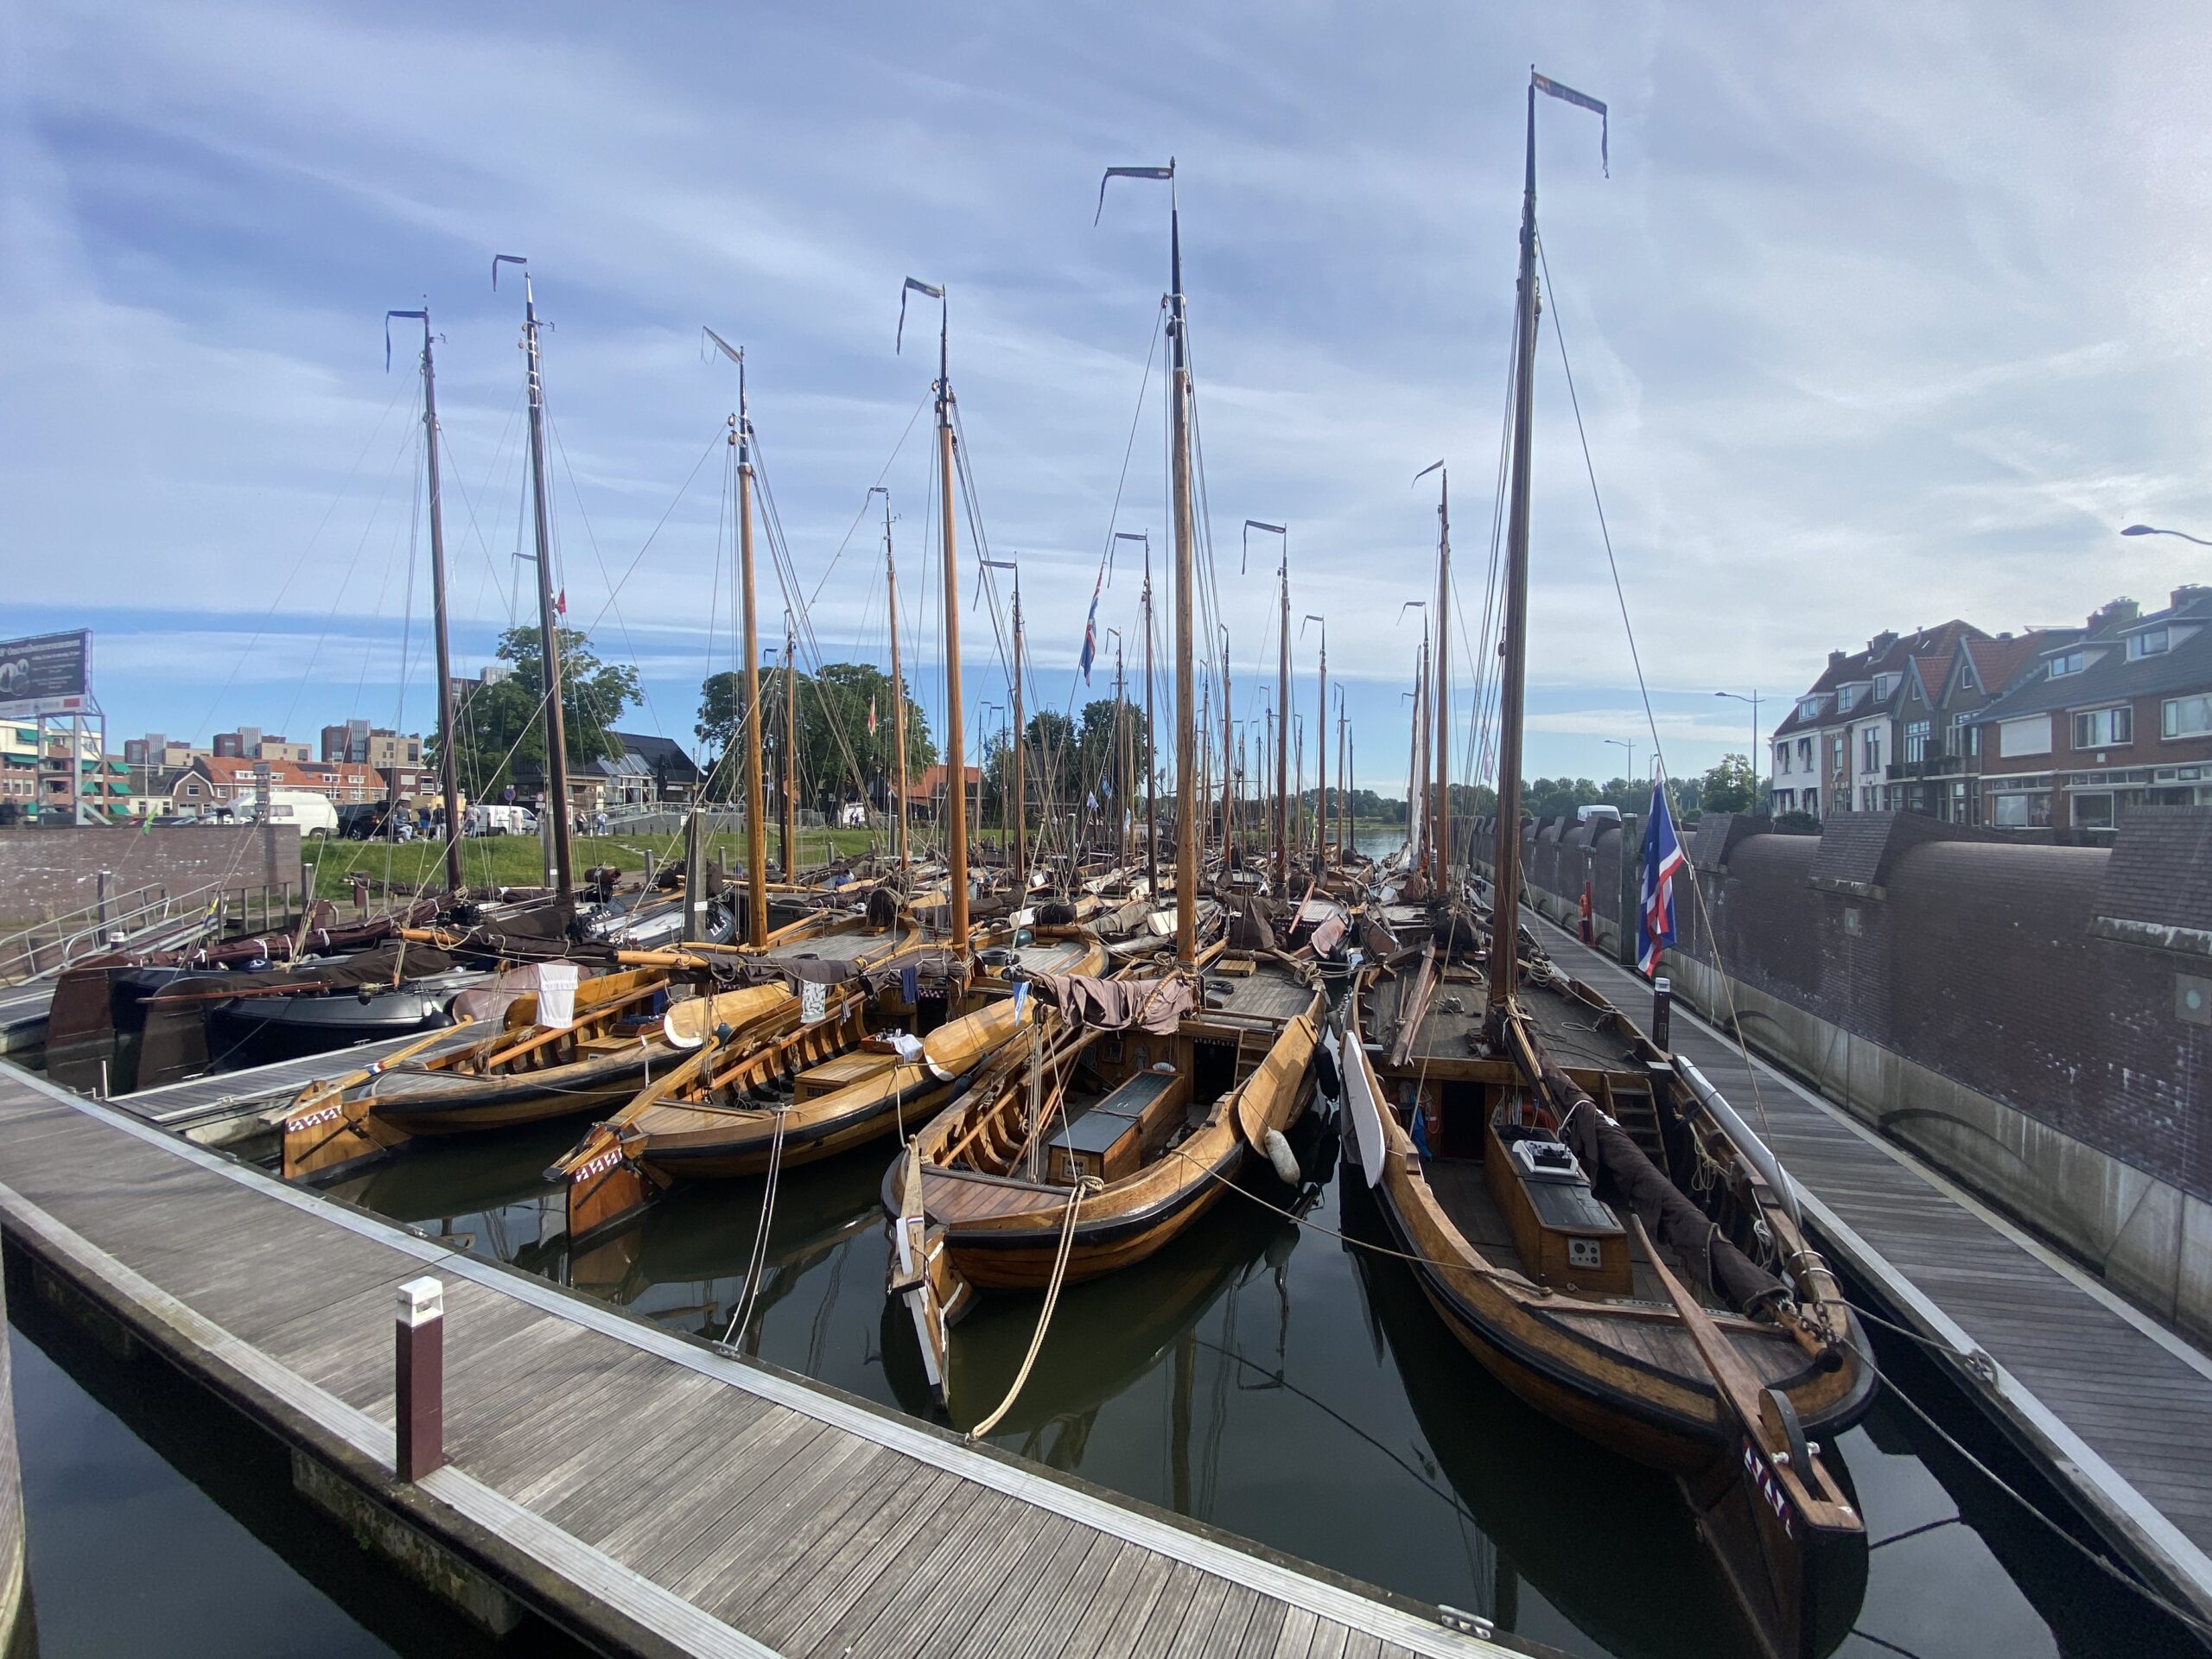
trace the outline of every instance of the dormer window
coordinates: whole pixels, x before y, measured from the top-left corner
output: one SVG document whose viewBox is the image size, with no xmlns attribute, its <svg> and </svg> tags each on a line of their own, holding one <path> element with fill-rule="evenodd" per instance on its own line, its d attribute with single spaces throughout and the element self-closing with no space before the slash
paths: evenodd
<svg viewBox="0 0 2212 1659">
<path fill-rule="evenodd" d="M 2128 655 L 2132 660 L 2164 652 L 2170 648 L 2171 638 L 2168 629 L 2162 627 L 2132 635 L 2128 641 Z"/>
<path fill-rule="evenodd" d="M 1891 675 L 1878 676 L 1873 683 L 1872 695 L 1877 701 L 1887 699 L 1895 686 L 1897 677 Z"/>
<path fill-rule="evenodd" d="M 1853 688 L 1846 688 L 1838 693 L 1838 712 L 1842 713 L 1848 712 L 1855 704 L 1857 699 L 1856 690 Z"/>
<path fill-rule="evenodd" d="M 1800 718 L 1809 719 L 1813 718 L 1817 715 L 1820 699 L 1809 697 L 1801 700 L 1799 706 Z"/>
<path fill-rule="evenodd" d="M 2053 679 L 2080 673 L 2085 665 L 2084 653 L 2079 651 L 2073 651 L 2051 658 L 2048 675 Z"/>
</svg>

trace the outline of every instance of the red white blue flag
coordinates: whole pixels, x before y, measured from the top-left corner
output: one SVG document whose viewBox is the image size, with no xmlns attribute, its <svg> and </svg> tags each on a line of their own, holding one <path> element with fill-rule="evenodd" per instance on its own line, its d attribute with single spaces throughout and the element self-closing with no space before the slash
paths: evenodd
<svg viewBox="0 0 2212 1659">
<path fill-rule="evenodd" d="M 1100 591 L 1096 586 L 1086 621 L 1084 640 L 1079 657 L 1079 666 L 1086 687 L 1090 683 L 1096 648 L 1096 613 Z"/>
<path fill-rule="evenodd" d="M 1673 885 L 1675 874 L 1685 867 L 1685 860 L 1669 813 L 1662 779 L 1655 780 L 1652 801 L 1643 840 L 1643 867 L 1637 927 L 1637 969 L 1648 977 L 1655 975 L 1662 949 L 1675 943 Z"/>
</svg>

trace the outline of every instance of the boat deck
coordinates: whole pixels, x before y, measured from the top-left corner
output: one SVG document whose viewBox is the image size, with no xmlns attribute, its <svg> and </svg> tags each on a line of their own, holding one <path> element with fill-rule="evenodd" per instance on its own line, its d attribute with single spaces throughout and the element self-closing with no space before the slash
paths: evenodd
<svg viewBox="0 0 2212 1659">
<path fill-rule="evenodd" d="M 1808 1224 L 1822 1249 L 1955 1363 L 1958 1383 L 2066 1490 L 2102 1535 L 2204 1617 L 2212 1617 L 2212 1359 L 1909 1154 L 1755 1055 L 1747 1065 L 1738 1047 L 1676 1002 L 1670 1036 L 1673 1051 L 1690 1059 L 1770 1145 L 1800 1188 Z M 1649 1007 L 1649 983 L 1528 912 L 1556 964 L 1630 1012 Z"/>
<path fill-rule="evenodd" d="M 363 1067 L 422 1041 L 425 1034 L 418 1032 L 250 1068 L 208 1074 L 114 1097 L 107 1103 L 147 1122 L 185 1131 L 209 1120 L 238 1116 L 253 1109 L 288 1100 L 309 1083 Z M 418 1052 L 418 1058 L 428 1058 L 480 1040 L 486 1027 L 474 1023 L 457 1025 Z"/>
<path fill-rule="evenodd" d="M 1312 1004 L 1315 988 L 1278 964 L 1263 962 L 1250 975 L 1231 976 L 1208 969 L 1204 976 L 1207 1007 L 1202 1012 L 1205 1016 L 1227 1015 L 1243 1020 L 1265 1021 L 1280 1025 L 1306 1012 Z"/>
<path fill-rule="evenodd" d="M 82 1317 L 111 1319 L 290 1446 L 296 1480 L 358 1516 L 362 1536 L 391 1539 L 442 1579 L 476 1586 L 474 1605 L 534 1609 L 607 1653 L 808 1656 L 1122 1654 L 1504 1656 L 1510 1649 L 1444 1627 L 1438 1611 L 1305 1567 L 833 1390 L 690 1339 L 272 1179 L 0 1065 L 0 1230 Z M 410 1484 L 394 1476 L 393 1319 L 396 1287 L 428 1274 L 444 1285 L 443 1466 Z"/>
<path fill-rule="evenodd" d="M 1596 1028 L 1591 1011 L 1555 991 L 1539 986 L 1526 986 L 1518 992 L 1518 1001 L 1553 1057 L 1567 1068 L 1642 1073 L 1643 1065 L 1624 1040 Z M 1486 986 L 1478 973 L 1454 966 L 1437 979 L 1408 1056 L 1408 1063 L 1481 1058 L 1480 1038 L 1487 1010 Z M 1412 993 L 1418 976 L 1418 963 L 1407 963 L 1373 988 L 1370 1033 L 1389 1048 L 1393 1046 L 1400 999 Z"/>
<path fill-rule="evenodd" d="M 854 927 L 770 947 L 764 954 L 766 961 L 791 961 L 810 957 L 828 962 L 855 962 L 863 957 L 880 958 L 919 943 L 923 935 L 914 929 L 880 931 Z"/>
</svg>

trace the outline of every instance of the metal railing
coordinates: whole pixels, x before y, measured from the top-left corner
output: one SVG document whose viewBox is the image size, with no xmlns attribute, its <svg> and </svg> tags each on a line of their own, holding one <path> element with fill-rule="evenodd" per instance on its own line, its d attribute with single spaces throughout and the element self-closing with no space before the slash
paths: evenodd
<svg viewBox="0 0 2212 1659">
<path fill-rule="evenodd" d="M 0 984 L 11 984 L 60 972 L 76 961 L 114 948 L 145 944 L 148 936 L 194 923 L 188 934 L 220 938 L 233 923 L 243 936 L 290 931 L 306 895 L 296 895 L 294 883 L 287 882 L 245 887 L 211 882 L 175 895 L 163 885 L 149 884 L 119 897 L 104 893 L 89 904 L 38 921 L 0 938 Z"/>
</svg>

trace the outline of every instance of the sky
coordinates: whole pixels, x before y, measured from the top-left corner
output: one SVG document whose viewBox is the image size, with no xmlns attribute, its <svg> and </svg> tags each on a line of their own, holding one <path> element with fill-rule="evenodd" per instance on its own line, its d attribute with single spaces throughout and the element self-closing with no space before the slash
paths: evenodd
<svg viewBox="0 0 2212 1659">
<path fill-rule="evenodd" d="M 1540 226 L 1548 265 L 1533 454 L 1528 775 L 1647 775 L 1655 737 L 1676 775 L 1746 748 L 1755 690 L 1766 730 L 1838 649 L 1958 615 L 1990 631 L 2073 621 L 2122 593 L 2152 605 L 2212 567 L 2189 543 L 2114 534 L 2136 519 L 2210 534 L 2212 130 L 2202 14 L 2183 4 L 1894 3 L 1813 10 L 1624 3 L 811 8 L 50 3 L 0 10 L 0 635 L 90 626 L 111 747 L 149 729 L 199 741 L 244 722 L 300 738 L 352 715 L 419 730 L 433 719 L 414 347 L 401 324 L 385 369 L 384 310 L 428 303 L 435 320 L 455 655 L 472 671 L 528 599 L 518 284 L 489 282 L 493 253 L 527 255 L 543 317 L 559 583 L 602 655 L 639 664 L 648 696 L 628 723 L 690 739 L 702 675 L 730 663 L 729 365 L 702 352 L 702 324 L 747 349 L 751 413 L 798 591 L 822 658 L 885 662 L 879 482 L 890 490 L 916 690 L 942 719 L 930 414 L 936 308 L 917 306 L 893 353 L 903 277 L 947 287 L 951 370 L 979 519 L 960 523 L 968 717 L 1007 694 L 991 609 L 972 607 L 978 545 L 1020 564 L 1038 703 L 1067 703 L 1087 606 L 1114 532 L 1145 533 L 1168 562 L 1159 321 L 1168 205 L 1160 185 L 1116 184 L 1094 226 L 1103 168 L 1176 160 L 1211 553 L 1240 720 L 1260 720 L 1276 652 L 1274 537 L 1238 569 L 1246 518 L 1287 525 L 1297 710 L 1312 724 L 1319 614 L 1365 785 L 1402 790 L 1408 688 L 1434 570 L 1436 459 L 1451 467 L 1459 707 L 1484 611 L 1506 394 L 1529 65 L 1610 104 L 1608 177 L 1594 116 L 1550 100 L 1537 110 Z M 1136 543 L 1124 543 L 1097 614 L 1138 650 Z M 765 633 L 786 607 L 763 538 Z"/>
</svg>

